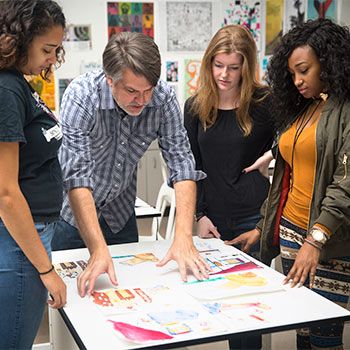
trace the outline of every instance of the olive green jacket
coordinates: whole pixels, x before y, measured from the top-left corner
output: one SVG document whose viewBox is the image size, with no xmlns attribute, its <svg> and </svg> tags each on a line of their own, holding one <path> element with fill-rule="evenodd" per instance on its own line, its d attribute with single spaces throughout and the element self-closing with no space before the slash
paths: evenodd
<svg viewBox="0 0 350 350">
<path fill-rule="evenodd" d="M 321 250 L 320 260 L 325 260 L 336 257 L 350 256 L 350 171 L 349 167 L 350 155 L 350 101 L 340 102 L 335 97 L 329 97 L 323 109 L 316 130 L 316 162 L 313 191 L 310 209 L 308 231 L 316 223 L 323 225 L 329 229 L 332 233 L 331 237 Z M 261 258 L 263 262 L 269 265 L 272 259 L 279 254 L 279 244 L 274 244 L 273 240 L 276 223 L 280 222 L 277 216 L 277 210 L 281 198 L 283 178 L 286 163 L 277 151 L 273 180 L 267 199 L 260 210 L 264 218 L 258 223 L 257 227 L 262 230 L 261 241 Z"/>
</svg>

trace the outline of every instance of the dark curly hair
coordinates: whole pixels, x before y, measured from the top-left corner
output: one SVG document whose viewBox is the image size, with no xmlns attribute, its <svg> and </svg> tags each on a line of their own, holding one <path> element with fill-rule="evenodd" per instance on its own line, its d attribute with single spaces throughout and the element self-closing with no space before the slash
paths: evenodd
<svg viewBox="0 0 350 350">
<path fill-rule="evenodd" d="M 49 0 L 2 0 L 0 3 L 0 70 L 7 69 L 14 69 L 27 63 L 28 59 L 28 47 L 36 36 L 44 34 L 49 29 L 60 24 L 65 29 L 66 22 L 61 7 L 55 1 Z M 58 65 L 64 62 L 64 48 L 61 46 L 56 49 L 56 56 Z M 50 71 L 50 67 L 47 70 L 42 73 L 43 78 L 47 80 Z"/>
<path fill-rule="evenodd" d="M 288 59 L 296 48 L 307 45 L 312 48 L 320 63 L 321 67 L 320 79 L 326 88 L 328 94 L 337 96 L 341 100 L 350 98 L 350 61 L 348 56 L 350 51 L 350 35 L 348 27 L 338 25 L 327 19 L 318 19 L 316 20 L 310 20 L 292 29 L 282 37 L 275 49 L 273 55 L 268 64 L 267 77 L 268 84 L 273 88 L 273 94 L 279 127 L 282 127 L 296 117 L 300 112 L 310 101 L 302 96 L 295 86 L 292 77 L 288 70 Z M 286 116 L 290 117 L 287 121 Z"/>
</svg>

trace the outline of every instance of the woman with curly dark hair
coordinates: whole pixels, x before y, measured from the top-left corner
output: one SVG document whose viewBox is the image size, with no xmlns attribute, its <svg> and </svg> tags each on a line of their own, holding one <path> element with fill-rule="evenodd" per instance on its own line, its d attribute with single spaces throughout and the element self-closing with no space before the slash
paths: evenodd
<svg viewBox="0 0 350 350">
<path fill-rule="evenodd" d="M 350 49 L 350 36 L 349 29 L 336 24 L 327 19 L 318 19 L 294 28 L 281 39 L 268 66 L 268 81 L 273 89 L 276 109 L 279 113 L 279 121 L 285 128 L 278 145 L 272 186 L 263 210 L 264 216 L 255 229 L 242 235 L 256 237 L 246 245 L 246 249 L 261 237 L 261 258 L 267 264 L 280 253 L 282 260 L 283 272 L 287 275 L 284 283 L 291 282 L 292 287 L 306 284 L 315 292 L 345 307 L 349 299 L 350 287 L 350 179 L 348 168 L 350 153 L 350 63 L 348 56 Z M 297 331 L 297 348 L 321 349 L 325 348 L 342 349 L 343 322 L 332 322 Z"/>
<path fill-rule="evenodd" d="M 65 18 L 60 7 L 52 0 L 6 0 L 0 2 L 0 308 L 1 312 L 0 329 L 0 349 L 26 349 L 31 348 L 42 318 L 49 291 L 53 299 L 47 302 L 55 309 L 64 306 L 66 298 L 66 287 L 51 265 L 51 241 L 55 225 L 60 213 L 63 193 L 61 171 L 57 157 L 57 152 L 61 142 L 62 134 L 58 121 L 25 79 L 24 75 L 41 75 L 46 78 L 54 64 L 62 62 L 63 52 L 61 45 L 64 36 Z"/>
</svg>

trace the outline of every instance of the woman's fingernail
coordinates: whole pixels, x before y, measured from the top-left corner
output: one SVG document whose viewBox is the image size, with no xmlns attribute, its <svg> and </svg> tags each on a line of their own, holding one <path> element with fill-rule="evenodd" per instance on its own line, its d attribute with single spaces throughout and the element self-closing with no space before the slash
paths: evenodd
<svg viewBox="0 0 350 350">
<path fill-rule="evenodd" d="M 301 286 L 301 283 L 299 281 L 296 286 L 298 288 L 302 287 Z"/>
</svg>

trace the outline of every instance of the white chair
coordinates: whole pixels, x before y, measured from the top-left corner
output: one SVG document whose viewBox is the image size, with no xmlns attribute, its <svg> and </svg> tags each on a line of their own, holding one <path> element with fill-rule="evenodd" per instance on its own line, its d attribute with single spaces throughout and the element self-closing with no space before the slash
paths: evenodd
<svg viewBox="0 0 350 350">
<path fill-rule="evenodd" d="M 151 237 L 155 240 L 164 238 L 160 234 L 160 228 L 162 220 L 163 220 L 165 211 L 168 206 L 170 207 L 167 225 L 166 230 L 165 239 L 171 239 L 174 237 L 175 227 L 176 201 L 175 203 L 175 193 L 174 189 L 168 186 L 167 181 L 168 176 L 167 171 L 166 165 L 162 157 L 161 159 L 161 167 L 163 182 L 160 188 L 157 199 L 156 204 L 156 209 L 161 212 L 161 216 L 153 218 L 151 232 L 152 232 Z"/>
</svg>

